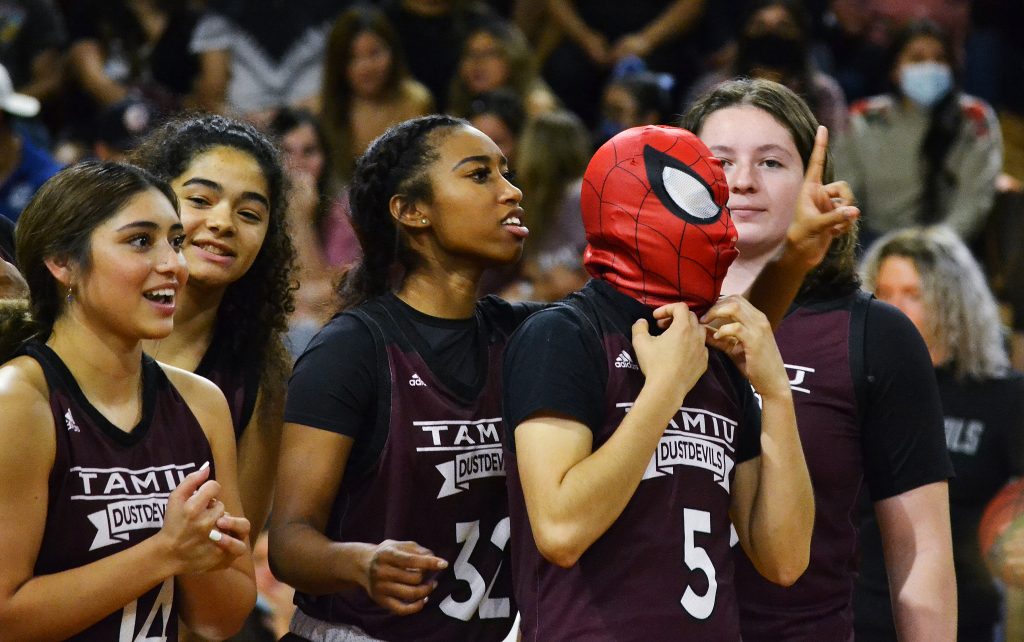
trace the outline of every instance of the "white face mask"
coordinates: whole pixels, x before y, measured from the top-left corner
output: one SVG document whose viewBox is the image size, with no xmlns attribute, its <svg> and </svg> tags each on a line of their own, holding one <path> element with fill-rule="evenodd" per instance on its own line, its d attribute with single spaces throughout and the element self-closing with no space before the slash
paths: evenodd
<svg viewBox="0 0 1024 642">
<path fill-rule="evenodd" d="M 952 69 L 947 64 L 935 62 L 921 62 L 901 65 L 899 72 L 900 84 L 903 94 L 923 108 L 928 108 L 934 105 L 949 92 L 953 85 Z"/>
</svg>

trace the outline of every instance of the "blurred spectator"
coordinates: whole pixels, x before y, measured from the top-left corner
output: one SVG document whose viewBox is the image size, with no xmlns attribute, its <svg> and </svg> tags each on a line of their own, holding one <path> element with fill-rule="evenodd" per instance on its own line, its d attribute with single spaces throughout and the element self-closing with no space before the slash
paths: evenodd
<svg viewBox="0 0 1024 642">
<path fill-rule="evenodd" d="M 347 192 L 338 190 L 329 170 L 330 156 L 319 121 L 308 111 L 283 108 L 270 123 L 269 129 L 277 138 L 281 147 L 291 187 L 287 209 L 288 225 L 296 255 L 294 273 L 299 285 L 294 302 L 295 308 L 289 320 L 288 346 L 294 358 L 300 354 L 312 336 L 333 313 L 334 284 L 341 269 L 353 262 L 359 255 L 359 245 L 348 216 Z"/>
<path fill-rule="evenodd" d="M 470 33 L 463 48 L 457 72 L 452 82 L 447 105 L 447 112 L 457 116 L 465 116 L 473 99 L 487 92 L 506 87 L 519 95 L 529 117 L 554 109 L 557 105 L 557 99 L 538 74 L 529 45 L 522 33 L 513 24 L 495 19 L 482 23 Z"/>
<path fill-rule="evenodd" d="M 927 228 L 912 228 L 886 234 L 866 252 L 863 270 L 865 288 L 904 312 L 925 339 L 936 372 L 943 409 L 947 448 L 957 475 L 949 480 L 950 512 L 958 604 L 958 640 L 991 642 L 1000 638 L 996 634 L 1001 617 L 1002 591 L 994 581 L 980 552 L 977 528 L 986 505 L 1007 481 L 1024 473 L 1024 376 L 1010 368 L 997 307 L 983 274 L 967 247 L 946 226 Z M 862 566 L 855 599 L 857 640 L 896 640 L 877 522 L 870 518 L 861 530 Z"/>
<path fill-rule="evenodd" d="M 190 44 L 191 51 L 200 56 L 200 75 L 197 87 L 198 104 L 207 110 L 237 115 L 264 126 L 281 106 L 313 106 L 321 85 L 321 73 L 327 36 L 332 19 L 346 3 L 332 0 L 306 0 L 299 5 L 287 0 L 209 0 L 206 10 L 196 26 Z"/>
<path fill-rule="evenodd" d="M 373 7 L 355 6 L 341 13 L 334 23 L 328 39 L 320 100 L 323 126 L 331 148 L 334 176 L 343 186 L 350 180 L 356 160 L 373 140 L 393 124 L 433 112 L 433 100 L 427 88 L 409 75 L 402 46 L 397 33 L 384 13 Z"/>
<path fill-rule="evenodd" d="M 712 72 L 697 80 L 690 89 L 687 105 L 719 83 L 736 76 L 767 79 L 784 84 L 805 99 L 820 123 L 836 134 L 846 129 L 847 105 L 842 89 L 837 81 L 818 69 L 811 55 L 812 34 L 810 17 L 799 0 L 753 0 L 748 7 L 737 39 L 735 59 L 724 71 Z"/>
<path fill-rule="evenodd" d="M 15 90 L 44 102 L 55 95 L 60 88 L 63 77 L 62 51 L 66 44 L 67 36 L 62 16 L 51 0 L 0 0 L 0 61 L 10 73 Z"/>
<path fill-rule="evenodd" d="M 863 0 L 831 0 L 829 9 L 823 17 L 823 31 L 817 39 L 820 46 L 818 52 L 825 51 L 827 70 L 839 83 L 848 102 L 884 92 L 887 86 L 886 54 L 888 46 L 887 33 L 878 29 L 877 24 L 864 9 Z"/>
<path fill-rule="evenodd" d="M 852 107 L 850 130 L 835 146 L 837 175 L 850 183 L 860 202 L 866 242 L 887 231 L 916 224 L 947 223 L 966 241 L 971 241 L 983 225 L 993 202 L 997 178 L 1001 169 L 1001 138 L 999 124 L 990 105 L 959 90 L 956 57 L 945 34 L 936 24 L 925 21 L 909 24 L 893 45 L 889 64 L 891 92 L 860 101 Z"/>
<path fill-rule="evenodd" d="M 100 160 L 123 162 L 128 154 L 156 123 L 156 112 L 148 102 L 134 98 L 126 98 L 104 110 L 97 121 L 93 143 L 93 155 Z"/>
<path fill-rule="evenodd" d="M 433 96 L 439 111 L 445 111 L 448 93 L 466 37 L 479 21 L 493 17 L 493 13 L 486 4 L 472 0 L 384 0 L 385 12 L 398 33 L 412 76 L 425 85 Z"/>
<path fill-rule="evenodd" d="M 652 70 L 668 72 L 679 78 L 693 78 L 692 67 L 698 64 L 698 55 L 680 39 L 698 24 L 705 9 L 705 0 L 632 0 L 624 3 L 610 2 L 575 2 L 571 0 L 551 0 L 548 5 L 550 19 L 563 31 L 565 38 L 546 60 L 543 74 L 561 101 L 590 125 L 597 118 L 597 106 L 609 69 L 616 63 L 629 55 L 642 58 Z"/>
<path fill-rule="evenodd" d="M 531 285 L 530 300 L 555 301 L 583 286 L 589 278 L 582 265 L 582 252 L 586 242 L 580 206 L 582 176 L 592 154 L 592 143 L 588 132 L 580 119 L 569 111 L 561 110 L 537 116 L 527 124 L 520 141 L 517 165 L 517 183 L 524 193 L 523 202 L 530 234 L 524 257 L 523 274 Z"/>
<path fill-rule="evenodd" d="M 32 118 L 38 114 L 40 106 L 39 101 L 33 97 L 14 92 L 10 77 L 5 69 L 0 65 L 0 214 L 14 222 L 41 185 L 61 168 L 48 153 L 17 132 L 14 125 L 14 117 Z"/>
<path fill-rule="evenodd" d="M 78 145 L 79 149 L 62 151 L 67 160 L 76 160 L 93 138 L 91 130 L 98 116 L 104 109 L 129 97 L 145 98 L 161 112 L 170 113 L 188 103 L 199 71 L 199 60 L 188 52 L 188 43 L 198 17 L 187 0 L 80 0 L 69 4 L 68 17 L 71 45 L 68 54 L 69 70 L 75 83 L 66 101 L 64 117 L 68 129 L 62 136 Z"/>
<path fill-rule="evenodd" d="M 497 145 L 510 164 L 515 167 L 518 143 L 527 119 L 520 95 L 509 89 L 500 89 L 477 96 L 470 104 L 465 116 L 473 126 L 489 136 Z"/>
<path fill-rule="evenodd" d="M 671 90 L 674 80 L 670 75 L 642 71 L 613 78 L 605 89 L 602 100 L 602 118 L 599 124 L 594 145 L 598 146 L 625 129 L 652 124 L 668 124 L 672 118 L 672 107 Z"/>
</svg>

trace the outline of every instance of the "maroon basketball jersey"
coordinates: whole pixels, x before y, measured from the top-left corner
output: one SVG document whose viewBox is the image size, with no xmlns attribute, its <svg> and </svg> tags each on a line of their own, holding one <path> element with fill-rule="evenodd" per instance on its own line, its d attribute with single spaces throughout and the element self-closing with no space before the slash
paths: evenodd
<svg viewBox="0 0 1024 642">
<path fill-rule="evenodd" d="M 89 403 L 66 366 L 50 348 L 42 344 L 29 344 L 24 351 L 41 365 L 47 381 L 56 432 L 56 457 L 49 479 L 48 507 L 44 535 L 33 573 L 43 575 L 80 567 L 132 547 L 161 529 L 168 496 L 186 475 L 213 459 L 209 443 L 196 418 L 156 362 L 143 355 L 143 410 L 140 422 L 130 433 L 118 429 Z M 173 578 L 169 578 L 134 601 L 77 635 L 72 639 L 128 642 L 158 640 L 177 640 L 178 616 Z"/>
<path fill-rule="evenodd" d="M 589 548 L 572 568 L 562 569 L 546 561 L 538 551 L 530 527 L 514 452 L 506 452 L 512 526 L 514 581 L 524 640 L 652 641 L 665 640 L 737 641 L 741 637 L 733 581 L 733 557 L 730 547 L 730 491 L 736 465 L 754 455 L 759 434 L 756 403 L 748 385 L 722 353 L 711 351 L 707 372 L 700 378 L 666 428 L 636 491 L 615 523 Z M 634 403 L 645 381 L 630 340 L 632 322 L 650 312 L 631 299 L 609 301 L 589 287 L 569 300 L 579 312 L 579 329 L 601 344 L 607 377 L 603 423 L 593 431 L 593 450 L 597 450 L 610 438 Z"/>
<path fill-rule="evenodd" d="M 254 369 L 244 367 L 232 354 L 229 343 L 221 339 L 220 334 L 216 334 L 194 373 L 208 379 L 220 388 L 227 399 L 236 440 L 240 439 L 254 412 L 260 383 L 260 373 Z"/>
<path fill-rule="evenodd" d="M 393 299 L 384 296 L 353 311 L 371 329 L 377 348 L 381 378 L 388 386 L 379 392 L 377 427 L 368 433 L 385 436 L 375 468 L 353 479 L 346 473 L 327 527 L 327 536 L 339 541 L 379 542 L 386 539 L 413 540 L 449 562 L 449 567 L 435 577 L 438 584 L 423 611 L 413 616 L 398 617 L 374 603 L 361 588 L 321 597 L 299 594 L 296 601 L 305 613 L 322 620 L 356 625 L 375 638 L 390 640 L 446 641 L 502 640 L 511 628 L 516 611 L 512 598 L 508 558 L 510 537 L 502 446 L 504 431 L 501 418 L 501 352 L 516 320 L 501 318 L 503 309 L 479 303 L 475 315 L 480 328 L 481 378 L 475 390 L 458 394 L 455 386 L 430 367 L 423 354 L 428 352 Z"/>
</svg>

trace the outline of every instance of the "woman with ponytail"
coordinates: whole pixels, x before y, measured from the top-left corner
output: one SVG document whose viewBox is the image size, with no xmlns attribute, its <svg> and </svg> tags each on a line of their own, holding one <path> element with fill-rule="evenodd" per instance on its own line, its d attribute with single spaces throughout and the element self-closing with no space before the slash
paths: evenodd
<svg viewBox="0 0 1024 642">
<path fill-rule="evenodd" d="M 297 588 L 298 611 L 291 625 L 291 640 L 500 640 L 510 631 L 515 613 L 508 572 L 509 526 L 502 447 L 500 359 L 509 334 L 533 308 L 492 297 L 476 300 L 477 285 L 485 268 L 510 264 L 519 259 L 528 230 L 522 225 L 521 191 L 510 183 L 506 160 L 492 140 L 463 121 L 446 116 L 428 116 L 399 123 L 375 141 L 357 163 L 351 190 L 351 213 L 364 258 L 342 280 L 342 311 L 320 332 L 297 362 L 288 390 L 279 479 L 271 528 L 270 561 L 276 576 Z"/>
<path fill-rule="evenodd" d="M 0 523 L 0 628 L 6 639 L 177 639 L 179 616 L 193 631 L 219 640 L 236 632 L 255 602 L 254 571 L 248 545 L 249 523 L 242 515 L 236 475 L 234 442 L 224 397 L 212 384 L 190 373 L 157 363 L 143 353 L 141 342 L 168 336 L 187 271 L 180 249 L 184 236 L 174 193 L 167 184 L 137 167 L 92 161 L 67 168 L 45 183 L 19 218 L 16 255 L 30 289 L 28 302 L 5 301 L 0 311 Z"/>
</svg>

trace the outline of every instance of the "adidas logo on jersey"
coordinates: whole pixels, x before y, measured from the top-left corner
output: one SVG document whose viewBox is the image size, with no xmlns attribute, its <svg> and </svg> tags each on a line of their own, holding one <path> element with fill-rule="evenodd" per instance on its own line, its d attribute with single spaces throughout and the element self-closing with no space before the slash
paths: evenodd
<svg viewBox="0 0 1024 642">
<path fill-rule="evenodd" d="M 68 409 L 64 416 L 66 422 L 67 430 L 70 432 L 81 432 L 71 413 L 71 409 Z"/>
<path fill-rule="evenodd" d="M 426 387 L 427 385 L 417 373 L 414 373 L 409 381 L 409 385 L 413 387 Z"/>
<path fill-rule="evenodd" d="M 623 349 L 617 357 L 615 361 L 615 368 L 626 368 L 635 370 L 639 370 L 638 365 L 633 360 L 631 356 Z"/>
</svg>

